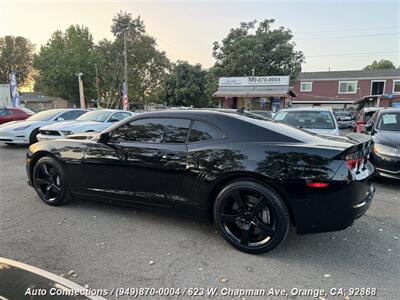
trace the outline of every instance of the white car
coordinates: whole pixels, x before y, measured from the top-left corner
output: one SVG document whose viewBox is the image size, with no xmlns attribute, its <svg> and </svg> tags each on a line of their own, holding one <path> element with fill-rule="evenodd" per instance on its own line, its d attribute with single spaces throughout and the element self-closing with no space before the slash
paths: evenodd
<svg viewBox="0 0 400 300">
<path fill-rule="evenodd" d="M 61 123 L 61 121 L 74 120 L 87 112 L 87 110 L 83 109 L 52 109 L 44 111 L 35 114 L 28 118 L 22 121 L 18 121 L 6 123 L 0 126 L 0 142 L 3 142 L 7 144 L 32 144 L 37 142 L 37 136 L 39 132 L 39 128 L 43 126 L 55 123 Z"/>
<path fill-rule="evenodd" d="M 338 125 L 333 113 L 332 109 L 328 108 L 293 108 L 291 109 L 283 109 L 278 112 L 274 115 L 273 119 L 279 122 L 294 126 L 305 130 L 319 134 L 326 135 L 332 135 L 339 136 L 339 130 Z"/>
<path fill-rule="evenodd" d="M 126 118 L 138 114 L 129 111 L 121 110 L 107 109 L 102 110 L 96 110 L 88 112 L 80 117 L 73 121 L 50 125 L 41 127 L 40 132 L 37 136 L 39 141 L 56 139 L 63 138 L 66 136 L 79 133 L 90 132 L 100 132 L 106 129 L 116 122 L 118 122 Z"/>
</svg>

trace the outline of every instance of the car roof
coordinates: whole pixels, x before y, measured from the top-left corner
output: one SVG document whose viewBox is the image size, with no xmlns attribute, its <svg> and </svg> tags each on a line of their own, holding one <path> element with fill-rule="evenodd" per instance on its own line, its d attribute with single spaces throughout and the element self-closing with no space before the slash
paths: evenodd
<svg viewBox="0 0 400 300">
<path fill-rule="evenodd" d="M 400 112 L 400 108 L 385 108 L 379 111 L 380 114 L 388 112 Z"/>
<path fill-rule="evenodd" d="M 365 112 L 375 111 L 385 109 L 382 107 L 364 107 L 363 110 Z"/>
</svg>

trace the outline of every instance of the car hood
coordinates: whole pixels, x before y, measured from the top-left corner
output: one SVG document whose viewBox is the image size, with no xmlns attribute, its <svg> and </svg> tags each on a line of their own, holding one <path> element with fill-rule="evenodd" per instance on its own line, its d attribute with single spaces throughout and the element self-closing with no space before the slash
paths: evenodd
<svg viewBox="0 0 400 300">
<path fill-rule="evenodd" d="M 392 147 L 399 149 L 400 149 L 400 131 L 378 131 L 372 136 L 374 143 L 377 143 Z"/>
<path fill-rule="evenodd" d="M 16 121 L 12 122 L 6 123 L 0 126 L 0 129 L 14 129 L 23 126 L 38 124 L 42 123 L 44 121 Z"/>
<path fill-rule="evenodd" d="M 59 123 L 53 124 L 46 126 L 45 126 L 40 129 L 47 130 L 60 130 L 73 131 L 81 129 L 79 128 L 89 127 L 93 128 L 100 127 L 105 124 L 103 122 L 85 121 L 80 121 L 74 120 L 76 121 L 70 121 Z"/>
</svg>

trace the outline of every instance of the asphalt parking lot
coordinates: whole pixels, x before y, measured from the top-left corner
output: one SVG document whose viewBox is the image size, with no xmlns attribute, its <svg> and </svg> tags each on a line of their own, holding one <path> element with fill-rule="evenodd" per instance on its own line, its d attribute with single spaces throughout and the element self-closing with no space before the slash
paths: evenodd
<svg viewBox="0 0 400 300">
<path fill-rule="evenodd" d="M 63 274 L 74 282 L 98 289 L 141 287 L 191 287 L 208 288 L 212 287 L 284 289 L 301 288 L 323 289 L 340 288 L 377 288 L 377 296 L 362 299 L 399 299 L 398 287 L 400 270 L 400 184 L 393 181 L 376 181 L 376 195 L 370 210 L 349 229 L 339 232 L 299 236 L 292 230 L 284 243 L 272 252 L 262 255 L 249 255 L 235 250 L 217 235 L 212 224 L 143 210 L 78 200 L 61 207 L 51 207 L 42 203 L 32 188 L 27 185 L 24 163 L 26 148 L 0 145 L 0 256 L 31 264 L 59 275 Z M 310 299 L 311 297 L 289 296 L 293 299 Z M 325 299 L 346 299 L 329 296 Z M 261 299 L 253 296 L 244 299 Z M 356 300 L 361 297 L 349 297 Z"/>
</svg>

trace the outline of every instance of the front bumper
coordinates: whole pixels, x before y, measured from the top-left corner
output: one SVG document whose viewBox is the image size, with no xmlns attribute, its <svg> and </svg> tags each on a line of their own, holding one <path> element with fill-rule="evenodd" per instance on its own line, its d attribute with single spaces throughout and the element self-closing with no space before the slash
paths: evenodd
<svg viewBox="0 0 400 300">
<path fill-rule="evenodd" d="M 374 152 L 372 157 L 372 161 L 374 165 L 376 170 L 375 175 L 382 177 L 400 180 L 400 158 L 384 155 L 378 154 Z"/>
<path fill-rule="evenodd" d="M 45 135 L 41 133 L 40 132 L 37 136 L 38 141 L 44 141 L 57 139 L 64 138 L 64 135 Z"/>
<path fill-rule="evenodd" d="M 18 144 L 29 144 L 29 140 L 25 135 L 23 132 L 18 131 L 0 130 L 0 142 Z"/>
</svg>

